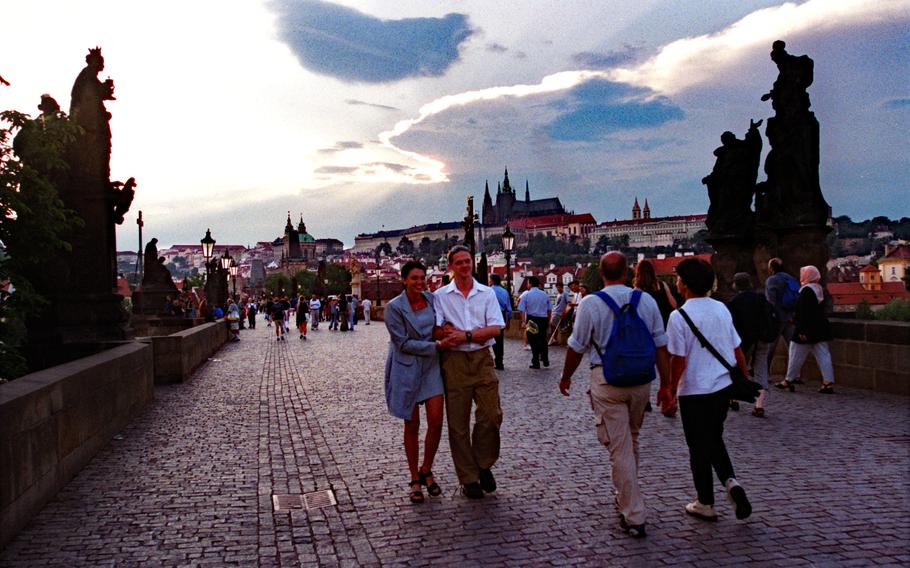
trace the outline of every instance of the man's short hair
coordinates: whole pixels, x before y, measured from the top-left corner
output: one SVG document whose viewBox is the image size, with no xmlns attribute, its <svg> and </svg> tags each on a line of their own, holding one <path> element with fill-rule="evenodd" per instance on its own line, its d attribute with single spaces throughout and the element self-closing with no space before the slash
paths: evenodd
<svg viewBox="0 0 910 568">
<path fill-rule="evenodd" d="M 608 280 L 614 281 L 622 279 L 626 275 L 628 266 L 626 258 L 623 254 L 613 251 L 605 254 L 601 257 L 600 264 L 600 269 L 602 276 Z"/>
<path fill-rule="evenodd" d="M 493 285 L 497 285 L 497 286 L 501 285 L 501 278 L 498 274 L 494 274 L 490 276 L 490 279 Z"/>
<path fill-rule="evenodd" d="M 714 271 L 709 262 L 702 259 L 696 258 L 688 258 L 679 263 L 676 268 L 676 273 L 688 289 L 696 295 L 701 296 L 705 295 L 713 288 L 715 277 Z"/>
<path fill-rule="evenodd" d="M 768 266 L 770 270 L 774 273 L 783 272 L 783 260 L 777 257 L 770 259 Z"/>
<path fill-rule="evenodd" d="M 556 283 L 556 287 L 559 288 L 563 288 L 564 286 L 563 282 L 559 281 Z"/>
<path fill-rule="evenodd" d="M 733 282 L 733 289 L 737 291 L 748 291 L 752 289 L 752 281 L 751 277 L 749 273 L 743 272 L 739 272 L 734 275 Z"/>
<path fill-rule="evenodd" d="M 571 280 L 573 281 L 569 282 L 569 286 L 575 285 L 579 285 L 581 283 L 577 280 Z"/>
<path fill-rule="evenodd" d="M 534 287 L 539 287 L 540 285 L 540 281 L 538 277 L 536 276 L 532 276 L 528 277 L 529 286 L 533 288 Z"/>
<path fill-rule="evenodd" d="M 466 252 L 470 255 L 470 249 L 463 245 L 456 245 L 450 249 L 447 255 L 447 261 L 450 265 L 452 263 L 455 255 L 461 252 Z"/>
</svg>

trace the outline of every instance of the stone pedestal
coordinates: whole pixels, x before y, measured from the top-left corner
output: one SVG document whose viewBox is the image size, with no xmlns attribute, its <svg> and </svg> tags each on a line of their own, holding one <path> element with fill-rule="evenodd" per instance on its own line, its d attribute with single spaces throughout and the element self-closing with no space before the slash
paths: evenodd
<svg viewBox="0 0 910 568">
<path fill-rule="evenodd" d="M 822 276 L 822 284 L 826 284 L 827 274 L 826 268 L 829 255 L 827 238 L 832 229 L 826 226 L 810 225 L 802 225 L 775 229 L 773 232 L 766 229 L 759 231 L 757 244 L 753 254 L 753 264 L 762 286 L 768 275 L 767 270 L 768 261 L 775 256 L 783 260 L 785 270 L 795 277 L 799 278 L 799 269 L 803 266 L 812 265 L 819 269 Z"/>
<path fill-rule="evenodd" d="M 753 262 L 754 242 L 746 237 L 729 235 L 725 236 L 714 235 L 708 237 L 708 241 L 715 250 L 711 263 L 714 270 L 717 282 L 717 288 L 712 297 L 725 302 L 730 300 L 735 294 L 732 288 L 733 278 L 737 272 L 749 272 L 753 277 L 757 274 Z"/>
</svg>

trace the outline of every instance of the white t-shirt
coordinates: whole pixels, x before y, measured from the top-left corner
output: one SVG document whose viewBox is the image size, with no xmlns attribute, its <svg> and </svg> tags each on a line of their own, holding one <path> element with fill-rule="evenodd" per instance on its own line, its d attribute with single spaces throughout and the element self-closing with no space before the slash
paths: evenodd
<svg viewBox="0 0 910 568">
<path fill-rule="evenodd" d="M 686 357 L 686 365 L 677 390 L 677 396 L 705 394 L 716 392 L 732 384 L 729 372 L 707 349 L 703 348 L 689 326 L 681 315 L 675 311 L 670 316 L 667 328 L 669 338 L 668 349 L 671 355 Z M 735 351 L 742 341 L 734 328 L 730 311 L 720 302 L 707 297 L 688 299 L 682 307 L 705 337 L 730 364 L 736 366 Z"/>
</svg>

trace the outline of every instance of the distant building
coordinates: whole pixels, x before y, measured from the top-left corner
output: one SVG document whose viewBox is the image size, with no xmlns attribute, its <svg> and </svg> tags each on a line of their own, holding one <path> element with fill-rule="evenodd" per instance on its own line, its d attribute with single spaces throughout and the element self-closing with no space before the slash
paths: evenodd
<svg viewBox="0 0 910 568">
<path fill-rule="evenodd" d="M 700 230 L 706 230 L 706 214 L 681 216 L 651 217 L 651 210 L 646 198 L 644 210 L 640 207 L 636 196 L 632 210 L 632 218 L 627 220 L 616 220 L 599 224 L 593 230 L 591 236 L 592 245 L 596 244 L 601 237 L 614 238 L 620 238 L 624 235 L 628 235 L 630 247 L 644 247 L 672 246 L 674 241 L 678 239 L 692 239 Z"/>
<path fill-rule="evenodd" d="M 461 222 L 440 222 L 413 226 L 406 229 L 385 230 L 374 233 L 361 233 L 355 237 L 355 243 L 350 252 L 355 253 L 371 253 L 384 243 L 388 243 L 392 250 L 396 249 L 402 237 L 407 237 L 414 245 L 416 249 L 425 237 L 431 241 L 455 237 L 460 241 L 464 238 L 464 229 Z M 481 230 L 478 225 L 475 229 L 475 241 L 480 243 Z"/>
<path fill-rule="evenodd" d="M 904 278 L 910 273 L 910 245 L 904 244 L 899 244 L 896 246 L 886 245 L 884 256 L 878 260 L 882 282 L 904 282 Z"/>
<path fill-rule="evenodd" d="M 834 312 L 854 312 L 859 304 L 864 301 L 868 304 L 873 311 L 879 310 L 894 300 L 899 299 L 910 299 L 910 293 L 906 289 L 903 282 L 883 282 L 880 270 L 871 265 L 868 265 L 859 271 L 860 282 L 830 283 L 826 284 L 828 291 L 832 297 Z"/>
<path fill-rule="evenodd" d="M 552 236 L 564 240 L 576 240 L 580 242 L 587 238 L 591 238 L 597 225 L 595 218 L 590 213 L 580 214 L 572 214 L 565 213 L 521 218 L 509 221 L 510 230 L 516 235 L 517 247 L 525 244 L 531 236 L 536 235 Z"/>
<path fill-rule="evenodd" d="M 489 184 L 485 184 L 485 189 L 481 212 L 481 221 L 484 226 L 501 226 L 515 219 L 538 216 L 566 214 L 566 212 L 558 197 L 531 200 L 528 181 L 526 180 L 524 200 L 518 200 L 515 191 L 511 186 L 506 167 L 502 183 L 498 184 L 495 203 L 490 195 Z"/>
<path fill-rule="evenodd" d="M 320 256 L 324 254 L 330 255 L 335 254 L 342 254 L 344 251 L 344 245 L 342 241 L 334 238 L 324 238 L 320 239 L 316 239 L 316 255 Z"/>
</svg>

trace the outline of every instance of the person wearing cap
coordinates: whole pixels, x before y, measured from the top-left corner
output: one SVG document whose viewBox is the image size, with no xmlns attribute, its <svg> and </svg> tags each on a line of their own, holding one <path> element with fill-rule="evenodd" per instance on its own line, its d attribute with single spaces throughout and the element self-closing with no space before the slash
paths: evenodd
<svg viewBox="0 0 910 568">
<path fill-rule="evenodd" d="M 745 356 L 747 364 L 751 367 L 754 380 L 762 387 L 751 414 L 756 417 L 764 417 L 764 406 L 765 398 L 769 388 L 768 367 L 768 353 L 770 344 L 761 340 L 760 332 L 763 328 L 767 301 L 763 294 L 756 293 L 753 289 L 752 278 L 748 273 L 741 272 L 734 274 L 733 289 L 737 293 L 727 306 L 731 314 L 734 326 L 741 339 L 741 348 Z"/>
</svg>

